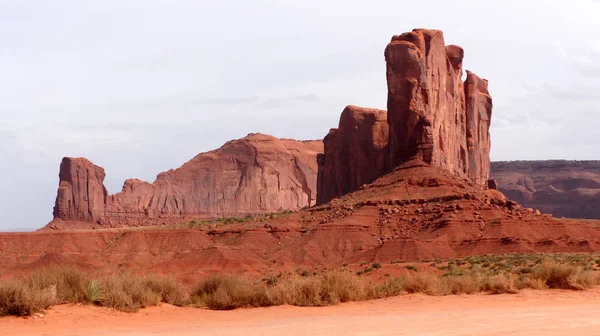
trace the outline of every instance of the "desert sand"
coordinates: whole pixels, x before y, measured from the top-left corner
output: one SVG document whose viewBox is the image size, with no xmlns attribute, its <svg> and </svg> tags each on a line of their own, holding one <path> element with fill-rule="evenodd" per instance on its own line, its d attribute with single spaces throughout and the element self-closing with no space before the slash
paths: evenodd
<svg viewBox="0 0 600 336">
<path fill-rule="evenodd" d="M 144 309 L 132 314 L 115 311 L 110 309 L 80 305 L 63 305 L 50 308 L 43 317 L 32 318 L 0 317 L 0 330 L 2 335 L 211 335 L 483 335 L 600 335 L 600 288 L 589 291 L 573 291 L 553 290 L 547 291 L 525 290 L 515 295 L 467 295 L 436 297 L 417 294 L 364 302 L 355 302 L 327 307 L 296 307 L 286 306 L 228 311 L 213 311 L 188 307 L 182 308 L 166 305 Z"/>
</svg>

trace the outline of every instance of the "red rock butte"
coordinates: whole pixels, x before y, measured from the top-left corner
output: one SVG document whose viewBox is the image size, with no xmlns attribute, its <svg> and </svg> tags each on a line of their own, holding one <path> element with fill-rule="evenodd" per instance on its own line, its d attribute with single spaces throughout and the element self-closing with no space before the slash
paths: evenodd
<svg viewBox="0 0 600 336">
<path fill-rule="evenodd" d="M 535 209 L 523 207 L 494 188 L 494 181 L 488 181 L 490 140 L 489 136 L 492 102 L 485 81 L 468 72 L 465 83 L 461 81 L 463 50 L 456 46 L 445 46 L 442 32 L 419 29 L 393 38 L 386 51 L 388 94 L 388 111 L 348 106 L 343 112 L 337 129 L 332 129 L 323 141 L 301 142 L 256 135 L 229 142 L 217 150 L 199 155 L 178 169 L 159 174 L 154 184 L 129 179 L 120 193 L 109 195 L 103 185 L 104 170 L 85 159 L 64 159 L 61 165 L 60 184 L 52 227 L 59 229 L 164 224 L 182 224 L 153 229 L 122 228 L 115 230 L 49 230 L 32 233 L 0 234 L 0 271 L 17 271 L 51 263 L 71 264 L 83 268 L 159 272 L 192 277 L 220 272 L 253 272 L 259 274 L 275 274 L 281 270 L 337 268 L 344 263 L 389 262 L 403 260 L 443 259 L 477 254 L 527 252 L 590 252 L 600 250 L 600 221 L 556 219 Z M 194 216 L 220 216 L 261 213 L 309 206 L 315 199 L 315 193 L 320 204 L 300 211 L 225 223 L 216 221 L 189 223 Z M 512 182 L 520 195 L 534 197 L 537 189 L 553 188 L 563 181 L 521 184 L 521 177 L 509 172 L 498 177 Z"/>
<path fill-rule="evenodd" d="M 67 227 L 71 228 L 101 225 L 108 227 L 127 225 L 150 225 L 182 222 L 196 216 L 212 217 L 254 215 L 287 210 L 293 210 L 314 205 L 316 200 L 317 154 L 322 152 L 322 142 L 281 139 L 262 134 L 251 134 L 241 139 L 228 142 L 219 149 L 198 155 L 178 169 L 160 173 L 152 184 L 134 178 L 125 181 L 122 191 L 110 196 L 103 184 L 105 174 L 104 169 L 83 158 L 64 158 L 60 166 L 59 178 L 60 182 L 54 210 L 54 219 L 49 226 L 53 228 Z"/>
<path fill-rule="evenodd" d="M 384 111 L 348 106 L 342 114 L 338 129 L 331 130 L 324 141 L 324 155 L 320 157 L 319 186 L 318 204 L 326 203 L 335 197 L 356 190 L 360 185 L 370 182 L 399 165 L 413 159 L 419 159 L 432 166 L 437 166 L 458 176 L 468 177 L 480 186 L 487 186 L 490 167 L 490 137 L 489 132 L 492 110 L 492 100 L 488 90 L 488 83 L 468 70 L 466 81 L 462 82 L 464 50 L 456 45 L 445 46 L 443 32 L 436 30 L 417 29 L 393 38 L 385 50 L 386 74 L 388 87 L 387 118 Z"/>
</svg>

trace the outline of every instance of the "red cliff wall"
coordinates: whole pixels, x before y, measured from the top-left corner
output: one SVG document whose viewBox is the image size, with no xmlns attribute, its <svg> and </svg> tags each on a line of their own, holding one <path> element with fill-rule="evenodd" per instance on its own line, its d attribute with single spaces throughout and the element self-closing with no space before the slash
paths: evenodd
<svg viewBox="0 0 600 336">
<path fill-rule="evenodd" d="M 387 153 L 388 133 L 387 116 L 385 110 L 369 109 L 354 106 L 348 106 L 343 110 L 339 123 L 339 128 L 331 130 L 324 140 L 324 154 L 319 155 L 319 178 L 317 196 L 317 204 L 326 203 L 335 197 L 358 189 L 361 185 L 372 182 L 384 172 Z"/>
<path fill-rule="evenodd" d="M 492 101 L 487 88 L 487 82 L 468 72 L 466 83 L 461 82 L 464 51 L 461 47 L 452 45 L 446 46 L 442 31 L 418 29 L 392 38 L 385 51 L 388 89 L 388 120 L 390 127 L 388 170 L 412 158 L 416 157 L 431 165 L 440 167 L 461 176 L 466 176 L 483 186 L 487 182 L 489 175 L 489 129 L 491 117 Z"/>
<path fill-rule="evenodd" d="M 390 172 L 397 166 L 412 159 L 419 159 L 432 166 L 436 166 L 459 176 L 468 177 L 481 187 L 487 187 L 490 167 L 490 140 L 489 129 L 491 120 L 492 104 L 487 81 L 468 71 L 466 81 L 462 82 L 464 50 L 460 47 L 453 45 L 446 46 L 442 32 L 437 30 L 417 29 L 392 38 L 385 51 L 388 98 L 387 125 L 380 123 L 377 137 L 366 131 L 370 125 L 355 126 L 349 121 L 349 127 L 343 127 L 344 114 L 350 114 L 345 109 L 339 129 L 330 131 L 325 140 L 325 152 L 319 160 L 320 164 L 318 190 L 320 194 L 317 198 L 319 204 L 328 202 L 333 198 L 355 190 L 363 183 L 367 183 L 386 172 Z M 380 155 L 385 146 L 387 153 L 383 159 Z M 378 116 L 379 123 L 386 118 Z M 386 168 L 381 168 L 383 162 Z"/>
<path fill-rule="evenodd" d="M 244 138 L 229 142 L 217 150 L 200 154 L 179 168 L 160 173 L 154 183 L 131 179 L 126 181 L 121 192 L 108 196 L 103 184 L 104 170 L 83 158 L 64 158 L 61 165 L 60 182 L 54 213 L 55 221 L 92 221 L 99 224 L 118 225 L 142 225 L 176 221 L 188 215 L 223 216 L 242 216 L 248 214 L 260 214 L 284 210 L 292 210 L 315 204 L 316 199 L 317 155 L 323 151 L 322 141 L 300 141 L 277 138 L 261 134 L 251 134 Z"/>
</svg>

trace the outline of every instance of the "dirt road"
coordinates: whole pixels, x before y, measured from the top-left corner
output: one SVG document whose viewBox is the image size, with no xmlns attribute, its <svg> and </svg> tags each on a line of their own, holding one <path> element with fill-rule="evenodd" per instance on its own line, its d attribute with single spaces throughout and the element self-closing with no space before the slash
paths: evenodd
<svg viewBox="0 0 600 336">
<path fill-rule="evenodd" d="M 314 308 L 293 307 L 289 306 L 229 311 L 211 311 L 193 308 L 180 308 L 167 305 L 145 309 L 135 314 L 127 314 L 103 308 L 73 305 L 63 305 L 52 308 L 41 318 L 0 318 L 0 335 L 220 335 L 419 335 L 600 335 L 600 289 L 582 292 L 566 291 L 539 291 L 527 290 L 515 295 L 471 295 L 436 297 L 421 295 L 408 295 L 387 299 L 338 305 L 330 307 Z"/>
</svg>

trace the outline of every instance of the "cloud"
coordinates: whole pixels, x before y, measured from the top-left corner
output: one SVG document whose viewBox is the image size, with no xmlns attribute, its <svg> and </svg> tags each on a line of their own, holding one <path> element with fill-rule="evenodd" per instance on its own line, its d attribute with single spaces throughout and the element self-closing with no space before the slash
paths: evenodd
<svg viewBox="0 0 600 336">
<path fill-rule="evenodd" d="M 321 101 L 317 95 L 313 94 L 304 94 L 306 95 L 288 96 L 290 97 L 273 98 L 267 99 L 257 105 L 261 108 L 270 109 L 274 109 L 284 107 L 291 104 L 306 103 L 318 103 Z"/>
<path fill-rule="evenodd" d="M 193 103 L 200 105 L 239 105 L 252 103 L 257 101 L 257 97 L 233 97 L 229 98 L 210 99 L 198 100 L 194 100 Z"/>
<path fill-rule="evenodd" d="M 543 88 L 550 97 L 561 100 L 573 101 L 576 100 L 600 100 L 600 87 L 596 86 L 576 84 L 577 85 L 550 85 L 546 84 L 541 87 Z"/>
</svg>

